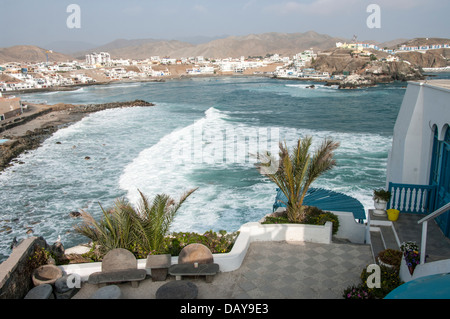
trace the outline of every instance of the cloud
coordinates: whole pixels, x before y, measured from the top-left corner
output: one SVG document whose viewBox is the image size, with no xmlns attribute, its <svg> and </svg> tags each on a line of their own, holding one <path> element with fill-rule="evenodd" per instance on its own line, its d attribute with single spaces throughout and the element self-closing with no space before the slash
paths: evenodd
<svg viewBox="0 0 450 319">
<path fill-rule="evenodd" d="M 208 13 L 208 9 L 204 6 L 200 5 L 195 5 L 193 8 L 193 9 L 195 12 L 204 14 Z"/>
<path fill-rule="evenodd" d="M 246 2 L 242 8 L 242 10 L 245 10 L 252 6 L 256 3 L 256 0 L 251 0 L 247 2 Z"/>
<path fill-rule="evenodd" d="M 300 14 L 301 13 L 305 14 L 318 15 L 332 15 L 338 13 L 345 12 L 350 10 L 357 4 L 362 2 L 359 0 L 315 0 L 309 3 L 306 3 L 298 1 L 291 1 L 268 6 L 267 6 L 264 11 L 276 13 L 280 15 Z"/>
<path fill-rule="evenodd" d="M 374 0 L 373 3 L 378 4 L 381 8 L 392 9 L 406 10 L 416 8 L 422 6 L 428 6 L 433 5 L 434 0 L 429 0 L 425 1 L 421 0 L 394 0 L 396 1 L 388 0 Z"/>
<path fill-rule="evenodd" d="M 134 6 L 126 7 L 123 11 L 123 13 L 130 16 L 137 16 L 142 14 L 143 10 L 143 8 L 141 6 L 137 5 L 138 6 Z"/>
</svg>

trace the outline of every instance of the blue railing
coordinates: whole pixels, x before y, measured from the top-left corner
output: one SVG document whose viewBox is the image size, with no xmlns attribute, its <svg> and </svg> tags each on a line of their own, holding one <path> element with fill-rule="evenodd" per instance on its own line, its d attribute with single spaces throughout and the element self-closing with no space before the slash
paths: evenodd
<svg viewBox="0 0 450 319">
<path fill-rule="evenodd" d="M 387 206 L 388 210 L 390 208 L 396 209 L 404 213 L 410 213 L 427 214 L 434 211 L 434 203 L 436 190 L 436 186 L 423 185 L 401 184 L 390 182 L 388 190 L 391 194 L 391 198 Z"/>
</svg>

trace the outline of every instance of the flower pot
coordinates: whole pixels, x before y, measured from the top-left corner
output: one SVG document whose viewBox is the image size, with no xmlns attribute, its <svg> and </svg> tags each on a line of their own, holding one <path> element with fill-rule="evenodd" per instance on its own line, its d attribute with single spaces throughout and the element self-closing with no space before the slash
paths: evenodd
<svg viewBox="0 0 450 319">
<path fill-rule="evenodd" d="M 381 216 L 385 216 L 386 214 L 386 210 L 387 202 L 382 200 L 377 199 L 379 200 L 374 200 L 374 204 L 375 210 L 372 212 L 376 215 Z"/>
<path fill-rule="evenodd" d="M 57 279 L 61 278 L 63 274 L 61 269 L 54 265 L 48 264 L 39 267 L 34 270 L 32 274 L 32 280 L 34 285 L 37 286 L 44 284 L 50 284 L 50 285 L 55 283 Z"/>
<path fill-rule="evenodd" d="M 399 215 L 399 210 L 393 209 L 389 209 L 385 212 L 387 212 L 388 218 L 391 221 L 396 221 L 398 219 Z"/>
<path fill-rule="evenodd" d="M 378 256 L 377 258 L 378 263 L 380 266 L 384 266 L 388 268 L 392 268 L 392 269 L 396 267 L 397 266 L 393 265 L 383 262 Z"/>
<path fill-rule="evenodd" d="M 375 200 L 374 203 L 375 208 L 378 210 L 386 210 L 387 202 L 382 200 Z"/>
</svg>

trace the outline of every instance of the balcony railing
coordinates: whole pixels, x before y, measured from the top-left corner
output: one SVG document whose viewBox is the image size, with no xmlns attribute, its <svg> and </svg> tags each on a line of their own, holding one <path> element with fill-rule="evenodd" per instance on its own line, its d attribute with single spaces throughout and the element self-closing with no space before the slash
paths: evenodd
<svg viewBox="0 0 450 319">
<path fill-rule="evenodd" d="M 436 188 L 435 186 L 405 184 L 399 184 L 390 182 L 388 190 L 391 192 L 391 198 L 387 206 L 388 208 L 396 209 L 404 213 L 412 213 L 427 214 L 434 211 L 434 203 Z"/>
<path fill-rule="evenodd" d="M 430 214 L 418 221 L 418 224 L 422 224 L 422 233 L 421 246 L 421 250 L 420 263 L 423 264 L 425 263 L 426 249 L 427 235 L 427 231 L 428 221 L 432 219 L 434 219 L 444 213 L 450 210 L 450 203 L 447 203 L 447 204 L 438 209 L 431 214 Z"/>
</svg>

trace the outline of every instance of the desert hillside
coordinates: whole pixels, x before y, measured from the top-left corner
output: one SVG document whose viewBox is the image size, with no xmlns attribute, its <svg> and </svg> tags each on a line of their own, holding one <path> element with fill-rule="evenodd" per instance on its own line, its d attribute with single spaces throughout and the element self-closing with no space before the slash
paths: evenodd
<svg viewBox="0 0 450 319">
<path fill-rule="evenodd" d="M 28 45 L 19 45 L 15 46 L 6 48 L 0 48 L 0 63 L 15 62 L 43 62 L 47 60 L 46 51 L 45 49 L 36 46 Z M 54 52 L 48 52 L 48 58 L 49 62 L 59 62 L 70 61 L 74 60 L 74 57 L 60 53 Z"/>
</svg>

